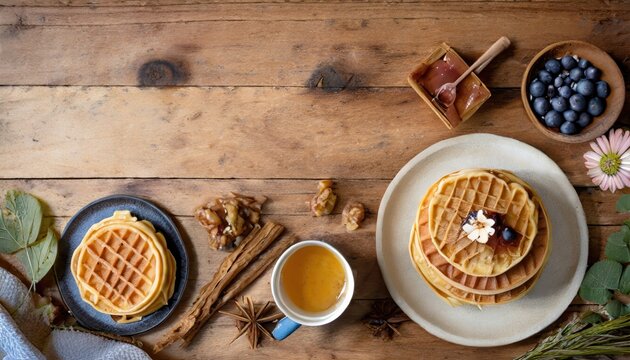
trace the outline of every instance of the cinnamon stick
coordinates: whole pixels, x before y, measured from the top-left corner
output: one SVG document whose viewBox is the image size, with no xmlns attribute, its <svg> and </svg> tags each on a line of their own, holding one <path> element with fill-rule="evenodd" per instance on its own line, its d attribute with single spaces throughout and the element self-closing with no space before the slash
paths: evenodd
<svg viewBox="0 0 630 360">
<path fill-rule="evenodd" d="M 231 285 L 223 292 L 223 296 L 214 304 L 210 310 L 208 317 L 210 317 L 250 285 L 255 280 L 290 246 L 294 244 L 298 239 L 294 236 L 290 236 L 285 240 L 278 242 L 247 267 Z M 200 328 L 200 326 L 191 330 L 183 339 L 186 344 L 190 343 Z"/>
<path fill-rule="evenodd" d="M 235 278 L 283 232 L 284 226 L 269 222 L 262 228 L 256 227 L 250 233 L 237 247 L 233 252 L 226 257 L 209 283 L 205 285 L 191 307 L 175 327 L 165 335 L 153 348 L 156 353 L 180 339 L 184 340 L 183 347 L 189 343 L 199 330 L 218 309 L 213 306 L 223 291 L 231 282 Z"/>
</svg>

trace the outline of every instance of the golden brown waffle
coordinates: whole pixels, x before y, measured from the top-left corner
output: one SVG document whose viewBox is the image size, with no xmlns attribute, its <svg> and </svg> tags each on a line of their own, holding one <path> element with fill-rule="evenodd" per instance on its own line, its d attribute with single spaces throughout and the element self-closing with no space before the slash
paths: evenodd
<svg viewBox="0 0 630 360">
<path fill-rule="evenodd" d="M 413 241 L 417 234 L 415 224 L 411 230 L 410 249 L 410 254 L 413 264 L 417 271 L 433 291 L 441 298 L 452 306 L 458 306 L 464 304 L 468 304 L 480 306 L 483 305 L 493 305 L 502 304 L 519 299 L 532 289 L 537 280 L 541 272 L 536 273 L 535 276 L 516 288 L 500 293 L 492 295 L 487 295 L 471 293 L 452 286 L 440 278 L 426 262 L 422 255 L 417 241 Z"/>
<path fill-rule="evenodd" d="M 438 181 L 435 192 L 429 200 L 428 211 L 428 225 L 433 243 L 438 252 L 453 266 L 466 274 L 476 276 L 495 276 L 503 273 L 520 262 L 529 251 L 537 232 L 538 210 L 526 189 L 520 184 L 493 170 L 471 169 L 449 174 Z M 503 215 L 503 222 L 523 237 L 517 246 L 505 247 L 494 247 L 468 239 L 462 227 L 469 214 L 480 210 Z"/>
<path fill-rule="evenodd" d="M 519 263 L 504 273 L 493 277 L 481 277 L 469 275 L 452 266 L 435 248 L 428 231 L 427 204 L 435 189 L 434 187 L 428 191 L 419 208 L 416 221 L 417 237 L 411 241 L 416 241 L 421 255 L 431 269 L 445 282 L 452 286 L 468 292 L 486 295 L 492 295 L 516 288 L 532 278 L 542 267 L 546 261 L 550 248 L 550 230 L 548 226 L 548 219 L 545 211 L 537 196 L 532 197 L 535 203 L 539 208 L 538 230 L 529 252 Z"/>
<path fill-rule="evenodd" d="M 116 321 L 125 322 L 134 321 L 166 304 L 173 292 L 175 276 L 175 263 L 171 253 L 167 249 L 165 240 L 161 234 L 156 233 L 151 223 L 144 221 L 138 221 L 127 211 L 116 211 L 112 217 L 92 226 L 73 255 L 71 268 L 83 299 L 99 311 L 116 317 Z"/>
</svg>

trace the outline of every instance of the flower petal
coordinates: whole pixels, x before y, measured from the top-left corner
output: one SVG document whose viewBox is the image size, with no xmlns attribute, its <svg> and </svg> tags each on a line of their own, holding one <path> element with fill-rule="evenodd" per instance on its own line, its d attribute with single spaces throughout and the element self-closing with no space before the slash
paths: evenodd
<svg viewBox="0 0 630 360">
<path fill-rule="evenodd" d="M 603 153 L 606 154 L 610 153 L 611 151 L 609 144 L 608 138 L 604 136 L 599 136 L 601 137 L 596 138 L 596 140 Z"/>
<path fill-rule="evenodd" d="M 484 231 L 481 231 L 479 237 L 477 239 L 478 242 L 484 244 L 488 242 L 488 233 Z"/>
<path fill-rule="evenodd" d="M 591 160 L 597 163 L 601 160 L 602 156 L 593 151 L 587 151 L 583 156 L 586 161 Z"/>
<path fill-rule="evenodd" d="M 468 234 L 472 233 L 472 232 L 475 228 L 474 226 L 468 223 L 465 223 L 462 227 L 463 230 Z"/>
</svg>

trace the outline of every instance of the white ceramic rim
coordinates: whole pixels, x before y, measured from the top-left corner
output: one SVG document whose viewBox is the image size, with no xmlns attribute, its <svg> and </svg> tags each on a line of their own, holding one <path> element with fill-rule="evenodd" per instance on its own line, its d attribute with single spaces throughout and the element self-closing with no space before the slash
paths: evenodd
<svg viewBox="0 0 630 360">
<path fill-rule="evenodd" d="M 391 182 L 383 195 L 379 208 L 376 229 L 376 244 L 377 258 L 384 281 L 393 299 L 398 305 L 411 319 L 433 335 L 452 343 L 468 346 L 483 347 L 501 346 L 514 343 L 527 338 L 541 331 L 559 318 L 570 304 L 577 293 L 587 267 L 588 249 L 588 229 L 583 208 L 574 187 L 565 176 L 561 181 L 565 183 L 564 185 L 573 189 L 569 201 L 574 204 L 577 218 L 579 222 L 579 231 L 582 236 L 580 240 L 580 253 L 575 274 L 569 287 L 574 296 L 565 298 L 556 306 L 554 311 L 546 314 L 545 318 L 527 331 L 520 334 L 500 338 L 482 339 L 471 339 L 457 335 L 433 324 L 418 314 L 414 310 L 392 285 L 393 281 L 385 270 L 385 260 L 383 256 L 383 220 L 387 205 L 391 196 L 400 182 L 408 172 L 429 156 L 441 150 L 464 142 L 491 143 L 498 140 L 505 141 L 511 141 L 520 146 L 547 159 L 560 173 L 564 174 L 561 168 L 550 158 L 539 150 L 523 142 L 510 138 L 484 133 L 479 133 L 460 136 L 444 140 L 434 144 L 422 151 L 404 165 Z"/>
<path fill-rule="evenodd" d="M 307 240 L 296 243 L 289 248 L 280 256 L 273 269 L 271 280 L 271 287 L 272 293 L 276 306 L 290 319 L 299 324 L 310 326 L 317 326 L 327 324 L 338 318 L 346 309 L 349 305 L 352 299 L 354 290 L 354 279 L 352 269 L 347 261 L 341 253 L 331 245 L 319 240 Z M 344 269 L 346 278 L 343 299 L 334 306 L 334 310 L 329 310 L 324 312 L 320 315 L 310 315 L 288 306 L 285 302 L 280 290 L 280 278 L 281 270 L 289 256 L 290 256 L 297 250 L 307 246 L 318 246 L 323 247 L 332 252 L 338 259 L 341 263 Z"/>
</svg>

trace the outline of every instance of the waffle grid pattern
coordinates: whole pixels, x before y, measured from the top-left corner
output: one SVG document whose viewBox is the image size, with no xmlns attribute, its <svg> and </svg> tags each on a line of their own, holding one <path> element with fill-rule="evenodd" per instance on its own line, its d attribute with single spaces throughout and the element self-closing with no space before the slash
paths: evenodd
<svg viewBox="0 0 630 360">
<path fill-rule="evenodd" d="M 528 250 L 535 235 L 535 228 L 529 229 L 536 224 L 529 224 L 529 214 L 536 209 L 528 207 L 533 205 L 529 200 L 529 196 L 523 187 L 513 183 L 509 185 L 498 177 L 488 174 L 483 177 L 479 175 L 471 176 L 459 176 L 443 179 L 430 203 L 430 217 L 436 220 L 429 224 L 434 243 L 440 252 L 455 264 L 461 266 L 460 270 L 482 276 L 496 275 L 496 270 L 490 264 L 496 263 L 498 258 L 499 262 L 507 263 L 508 269 L 513 261 L 512 257 L 520 258 Z M 496 249 L 468 240 L 462 241 L 466 236 L 461 227 L 470 212 L 481 209 L 497 213 L 507 214 L 504 220 L 507 224 L 524 237 L 519 246 L 518 250 L 508 254 L 496 253 Z M 483 270 L 477 272 L 466 268 L 469 263 L 479 264 Z"/>
<path fill-rule="evenodd" d="M 543 212 L 539 212 L 538 217 L 539 228 L 529 253 L 516 265 L 504 273 L 491 277 L 469 275 L 450 264 L 435 248 L 428 231 L 427 204 L 423 201 L 417 220 L 418 241 L 424 257 L 446 282 L 464 291 L 488 294 L 506 291 L 521 285 L 534 276 L 541 268 L 545 261 L 548 248 L 548 237 L 546 220 Z"/>
<path fill-rule="evenodd" d="M 85 247 L 90 259 L 82 264 L 83 271 L 79 274 L 81 279 L 100 294 L 100 299 L 107 299 L 115 306 L 122 309 L 130 308 L 147 298 L 153 282 L 149 275 L 155 273 L 155 255 L 146 240 L 137 232 L 126 229 L 107 231 L 94 238 L 94 240 Z"/>
</svg>

